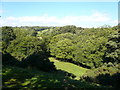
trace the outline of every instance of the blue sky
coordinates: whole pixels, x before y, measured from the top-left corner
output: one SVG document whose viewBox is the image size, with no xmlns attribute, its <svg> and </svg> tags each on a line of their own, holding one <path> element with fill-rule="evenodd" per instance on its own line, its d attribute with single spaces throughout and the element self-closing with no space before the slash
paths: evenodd
<svg viewBox="0 0 120 90">
<path fill-rule="evenodd" d="M 105 25 L 110 25 L 112 26 L 117 25 L 118 17 L 118 2 L 2 2 L 0 5 L 2 5 L 2 8 L 0 8 L 0 13 L 2 17 L 0 20 L 0 23 L 1 21 L 3 26 L 9 25 L 8 26 L 29 26 L 59 26 L 70 25 L 74 25 L 84 27 L 97 27 L 107 24 Z"/>
</svg>

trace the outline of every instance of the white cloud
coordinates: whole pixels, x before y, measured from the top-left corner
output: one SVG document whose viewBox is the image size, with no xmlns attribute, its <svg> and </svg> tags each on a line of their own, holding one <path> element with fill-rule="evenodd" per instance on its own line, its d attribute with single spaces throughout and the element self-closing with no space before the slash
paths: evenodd
<svg viewBox="0 0 120 90">
<path fill-rule="evenodd" d="M 110 20 L 110 19 L 107 14 L 96 12 L 90 17 L 96 22 L 105 22 Z"/>
<path fill-rule="evenodd" d="M 118 24 L 118 20 L 113 20 L 113 22 L 111 23 Z"/>
<path fill-rule="evenodd" d="M 97 27 L 105 24 L 116 25 L 116 22 L 118 21 L 114 20 L 113 20 L 106 14 L 98 12 L 94 12 L 93 14 L 84 16 L 65 16 L 61 18 L 59 18 L 56 16 L 50 16 L 46 14 L 41 16 L 32 16 L 16 17 L 6 17 L 1 19 L 0 22 L 2 22 L 2 26 L 7 26 L 5 25 L 12 26 L 25 26 L 29 25 L 34 26 L 38 25 L 41 26 L 57 26 L 70 25 L 74 25 L 84 27 Z"/>
</svg>

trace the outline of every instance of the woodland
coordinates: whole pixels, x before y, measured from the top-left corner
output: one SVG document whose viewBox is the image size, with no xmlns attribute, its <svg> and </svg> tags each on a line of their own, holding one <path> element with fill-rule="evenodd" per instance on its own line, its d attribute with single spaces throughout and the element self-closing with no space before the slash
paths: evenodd
<svg viewBox="0 0 120 90">
<path fill-rule="evenodd" d="M 2 89 L 11 88 L 16 88 L 29 90 L 34 89 L 51 89 L 56 88 L 54 89 L 61 88 L 67 90 L 76 88 L 85 90 L 89 88 L 101 88 L 112 89 L 116 88 L 120 88 L 119 82 L 120 84 L 120 34 L 119 25 L 113 27 L 106 25 L 100 27 L 94 28 L 87 28 L 77 27 L 73 25 L 68 25 L 59 27 L 37 26 L 26 26 L 16 27 L 6 26 L 0 27 L 0 31 L 2 32 L 0 36 L 1 42 L 0 40 L 1 47 L 0 45 L 1 50 L 0 52 L 2 56 L 2 70 L 0 71 L 2 76 Z"/>
</svg>

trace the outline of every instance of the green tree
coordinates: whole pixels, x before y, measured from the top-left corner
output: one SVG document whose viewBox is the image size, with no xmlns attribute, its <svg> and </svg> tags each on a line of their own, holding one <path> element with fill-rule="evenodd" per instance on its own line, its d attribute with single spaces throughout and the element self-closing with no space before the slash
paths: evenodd
<svg viewBox="0 0 120 90">
<path fill-rule="evenodd" d="M 94 36 L 90 38 L 83 42 L 82 40 L 77 43 L 77 45 L 75 45 L 73 53 L 74 55 L 73 61 L 74 59 L 74 61 L 90 67 L 97 67 L 101 65 L 103 60 L 102 58 L 104 54 L 106 49 L 105 44 L 107 41 L 107 39 L 103 37 L 97 38 L 95 38 Z"/>
<path fill-rule="evenodd" d="M 7 43 L 8 45 L 10 42 L 10 41 L 15 39 L 16 37 L 13 31 L 12 27 L 4 26 L 6 27 L 2 27 L 2 41 Z"/>
<path fill-rule="evenodd" d="M 13 31 L 13 28 L 11 27 L 5 26 L 3 27 L 2 28 L 2 52 L 3 54 L 6 53 L 6 48 L 7 50 L 8 45 L 10 45 L 10 41 L 14 40 L 16 37 Z"/>
<path fill-rule="evenodd" d="M 106 59 L 105 57 L 107 63 L 108 62 L 113 62 L 114 63 L 115 62 L 120 63 L 120 33 L 115 33 L 117 34 L 114 34 L 110 36 L 109 35 L 109 39 L 106 45 L 107 49 L 106 56 L 105 55 Z"/>
<path fill-rule="evenodd" d="M 64 33 L 66 34 L 60 34 L 53 37 L 49 44 L 50 53 L 53 57 L 54 56 L 58 58 L 67 59 L 72 59 L 73 55 L 72 57 L 73 46 L 74 44 L 72 38 L 73 38 L 73 34 L 69 33 Z"/>
<path fill-rule="evenodd" d="M 22 60 L 24 59 L 35 52 L 42 52 L 42 48 L 41 47 L 42 41 L 39 39 L 35 37 L 31 36 L 26 36 L 28 37 L 21 38 L 23 39 L 19 38 L 10 42 L 12 43 L 8 46 L 7 51 L 9 53 L 17 59 L 21 61 Z"/>
</svg>

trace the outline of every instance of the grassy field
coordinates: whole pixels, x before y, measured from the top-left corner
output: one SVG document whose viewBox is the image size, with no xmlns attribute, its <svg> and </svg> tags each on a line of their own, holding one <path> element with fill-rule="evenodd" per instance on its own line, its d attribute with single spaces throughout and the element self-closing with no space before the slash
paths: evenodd
<svg viewBox="0 0 120 90">
<path fill-rule="evenodd" d="M 19 88 L 21 90 L 25 89 L 26 90 L 32 90 L 36 89 L 41 90 L 47 89 L 49 90 L 51 88 L 59 88 L 65 90 L 67 90 L 69 88 L 100 88 L 102 87 L 96 84 L 90 83 L 88 83 L 83 81 L 70 79 L 70 78 L 65 77 L 64 73 L 60 72 L 56 73 L 44 72 L 43 71 L 31 70 L 15 67 L 8 66 L 4 66 L 2 71 L 3 79 L 2 77 L 3 88 Z"/>
<path fill-rule="evenodd" d="M 76 76 L 75 80 L 76 78 L 77 80 L 80 79 L 80 75 L 81 76 L 89 69 L 83 68 L 81 67 L 71 63 L 67 62 L 65 62 L 59 61 L 52 57 L 49 58 L 51 62 L 54 62 L 54 64 L 56 67 L 58 69 L 66 71 L 66 72 L 74 74 Z"/>
</svg>

